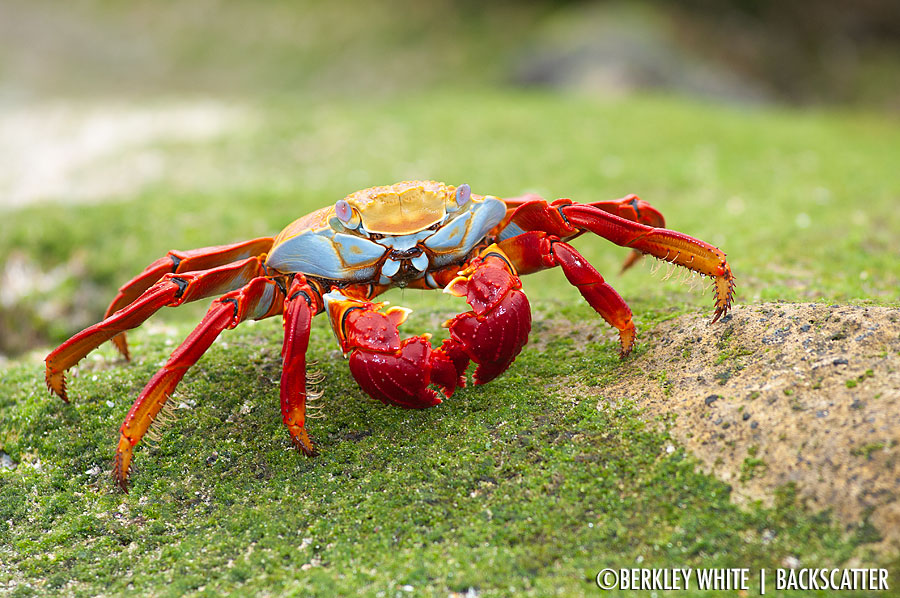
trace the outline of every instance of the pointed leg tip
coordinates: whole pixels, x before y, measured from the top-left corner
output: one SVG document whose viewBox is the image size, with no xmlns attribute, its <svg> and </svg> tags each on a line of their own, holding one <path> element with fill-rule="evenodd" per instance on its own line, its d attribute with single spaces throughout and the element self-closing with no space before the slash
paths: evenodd
<svg viewBox="0 0 900 598">
<path fill-rule="evenodd" d="M 65 375 L 65 372 L 53 372 L 48 368 L 45 374 L 45 379 L 48 390 L 53 394 L 55 394 L 65 402 L 68 403 L 69 401 L 67 394 Z"/>
<path fill-rule="evenodd" d="M 723 308 L 717 308 L 715 312 L 714 311 L 714 316 L 710 323 L 712 325 L 719 321 L 726 321 L 731 318 L 728 315 L 729 307 L 731 306 L 727 306 Z"/>
<path fill-rule="evenodd" d="M 131 466 L 133 451 L 131 443 L 124 435 L 120 435 L 119 444 L 117 450 L 112 474 L 116 485 L 123 493 L 128 494 L 128 478 Z"/>
<path fill-rule="evenodd" d="M 313 457 L 318 456 L 319 453 L 316 447 L 309 437 L 306 429 L 300 426 L 289 426 L 289 431 L 292 443 L 296 450 L 308 457 Z"/>
<path fill-rule="evenodd" d="M 319 456 L 319 452 L 318 448 L 312 445 L 307 446 L 294 440 L 292 443 L 297 451 L 307 457 L 313 458 Z"/>
<path fill-rule="evenodd" d="M 119 467 L 118 458 L 112 472 L 112 475 L 115 486 L 118 490 L 125 494 L 129 494 L 128 481 L 128 472 L 123 470 Z"/>
<path fill-rule="evenodd" d="M 630 319 L 625 327 L 619 330 L 620 350 L 620 359 L 624 360 L 632 351 L 635 345 L 636 339 L 636 329 L 632 321 Z"/>
<path fill-rule="evenodd" d="M 126 361 L 131 361 L 130 353 L 127 342 L 126 334 L 123 332 L 112 338 L 112 341 L 118 351 Z"/>
</svg>

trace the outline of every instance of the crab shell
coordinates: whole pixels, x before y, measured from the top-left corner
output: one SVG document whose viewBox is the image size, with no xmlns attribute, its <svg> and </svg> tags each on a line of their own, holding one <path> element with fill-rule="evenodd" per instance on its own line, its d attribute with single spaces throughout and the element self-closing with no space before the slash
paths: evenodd
<svg viewBox="0 0 900 598">
<path fill-rule="evenodd" d="M 333 205 L 316 211 L 293 222 L 277 236 L 266 262 L 267 267 L 285 273 L 299 272 L 337 281 L 402 285 L 414 278 L 430 277 L 430 271 L 464 260 L 485 237 L 506 215 L 506 204 L 496 197 L 472 195 L 467 184 L 456 187 L 433 181 L 407 181 L 388 186 L 370 188 L 350 195 Z"/>
</svg>

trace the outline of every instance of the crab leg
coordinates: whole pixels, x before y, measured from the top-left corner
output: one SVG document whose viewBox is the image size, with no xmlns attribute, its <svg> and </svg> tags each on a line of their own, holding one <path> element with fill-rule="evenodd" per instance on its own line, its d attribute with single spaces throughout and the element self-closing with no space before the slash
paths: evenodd
<svg viewBox="0 0 900 598">
<path fill-rule="evenodd" d="M 662 214 L 648 202 L 640 199 L 637 195 L 630 194 L 622 198 L 592 202 L 584 205 L 593 206 L 611 214 L 650 226 L 660 228 L 665 227 L 665 220 Z M 546 204 L 546 200 L 537 194 L 527 194 L 502 200 L 511 208 L 516 208 L 527 203 L 536 202 L 542 202 Z"/>
<path fill-rule="evenodd" d="M 665 228 L 665 220 L 662 214 L 650 204 L 632 193 L 624 197 L 613 200 L 598 201 L 583 205 L 592 206 L 610 214 L 638 223 L 657 228 Z M 503 200 L 509 207 L 517 209 L 508 217 L 507 223 L 513 220 L 518 224 L 528 219 L 531 214 L 538 219 L 547 218 L 547 201 L 534 193 Z M 642 257 L 643 252 L 634 248 L 624 262 L 620 272 L 626 271 Z M 561 236 L 565 236 L 565 231 L 570 228 L 565 222 L 558 222 L 562 229 L 546 231 Z M 569 204 L 571 200 L 558 200 L 552 205 Z M 525 230 L 535 230 L 526 226 Z M 549 219 L 554 220 L 552 214 Z M 526 208 L 521 207 L 528 204 Z"/>
<path fill-rule="evenodd" d="M 722 251 L 709 244 L 679 232 L 653 227 L 630 221 L 588 205 L 572 204 L 560 207 L 560 211 L 570 224 L 582 230 L 588 230 L 624 247 L 629 247 L 671 263 L 679 265 L 713 278 L 715 283 L 715 311 L 712 323 L 716 321 L 730 309 L 734 288 L 734 277 Z"/>
<path fill-rule="evenodd" d="M 96 347 L 123 331 L 137 327 L 164 306 L 174 306 L 240 288 L 253 278 L 264 274 L 264 256 L 257 256 L 235 263 L 208 270 L 181 274 L 167 274 L 126 307 L 102 321 L 79 332 L 50 353 L 46 359 L 46 380 L 48 388 L 67 402 L 65 372 Z"/>
<path fill-rule="evenodd" d="M 309 456 L 315 455 L 316 451 L 305 428 L 307 392 L 306 383 L 306 353 L 308 346 L 312 317 L 321 310 L 323 304 L 320 292 L 311 286 L 302 275 L 297 275 L 292 282 L 284 307 L 284 340 L 282 353 L 283 361 L 280 395 L 283 422 L 288 428 L 293 445 L 300 451 Z"/>
<path fill-rule="evenodd" d="M 661 228 L 665 227 L 665 220 L 662 214 L 648 202 L 640 199 L 637 195 L 631 194 L 619 199 L 593 202 L 586 204 L 600 209 L 608 213 L 624 218 L 628 220 L 657 228 Z"/>
<path fill-rule="evenodd" d="M 560 266 L 569 282 L 578 289 L 584 298 L 607 323 L 618 329 L 621 349 L 620 355 L 624 358 L 632 349 L 635 341 L 636 332 L 630 308 L 618 293 L 607 283 L 596 269 L 573 247 L 555 237 L 539 231 L 531 231 L 499 243 L 520 273 L 530 273 L 551 267 Z"/>
<path fill-rule="evenodd" d="M 153 262 L 141 273 L 123 285 L 107 309 L 104 318 L 108 317 L 131 303 L 166 274 L 175 274 L 209 269 L 224 265 L 268 252 L 273 243 L 273 238 L 265 237 L 228 245 L 208 247 L 184 251 L 172 250 L 165 256 Z M 130 359 L 125 333 L 120 333 L 111 339 L 119 351 L 126 359 Z"/>
<path fill-rule="evenodd" d="M 586 205 L 598 208 L 608 213 L 639 223 L 656 228 L 665 228 L 665 220 L 662 214 L 647 202 L 642 200 L 633 193 L 623 198 L 615 200 L 593 202 Z M 624 272 L 638 262 L 643 255 L 641 251 L 633 248 L 621 267 L 620 272 Z"/>
<path fill-rule="evenodd" d="M 573 203 L 567 199 L 561 199 L 549 204 L 542 200 L 525 203 L 515 210 L 501 226 L 514 227 L 520 231 L 542 231 L 566 241 L 588 231 L 592 232 L 621 246 L 633 249 L 713 278 L 715 283 L 715 310 L 713 322 L 717 321 L 730 307 L 734 289 L 734 277 L 722 251 L 709 244 L 679 232 L 647 225 L 613 214 L 593 205 Z"/>
<path fill-rule="evenodd" d="M 114 474 L 119 487 L 127 493 L 127 479 L 133 456 L 133 449 L 148 430 L 176 386 L 188 370 L 206 351 L 223 330 L 234 327 L 246 319 L 262 319 L 281 313 L 284 303 L 284 295 L 275 281 L 259 276 L 253 279 L 244 287 L 226 294 L 214 302 L 201 322 L 180 346 L 173 352 L 165 365 L 153 376 L 130 409 L 120 429 L 120 437 L 115 459 Z"/>
</svg>

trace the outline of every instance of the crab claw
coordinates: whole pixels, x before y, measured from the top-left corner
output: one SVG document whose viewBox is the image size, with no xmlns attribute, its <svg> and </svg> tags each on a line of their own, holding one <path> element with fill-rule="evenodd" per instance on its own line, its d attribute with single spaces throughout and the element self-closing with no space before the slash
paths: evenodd
<svg viewBox="0 0 900 598">
<path fill-rule="evenodd" d="M 524 293 L 520 290 L 521 284 L 507 258 L 496 248 L 448 284 L 444 292 L 465 298 L 474 310 L 458 315 L 446 324 L 450 331 L 451 339 L 449 343 L 461 349 L 478 367 L 474 374 L 475 384 L 483 384 L 489 382 L 505 371 L 514 360 L 526 343 L 531 326 L 531 315 L 529 303 Z"/>
<path fill-rule="evenodd" d="M 386 404 L 391 404 L 410 409 L 419 409 L 438 405 L 442 401 L 431 385 L 438 386 L 446 397 L 451 396 L 457 387 L 464 384 L 463 374 L 468 364 L 468 358 L 453 347 L 432 348 L 428 336 L 417 336 L 400 341 L 398 326 L 406 318 L 406 311 L 395 307 L 383 313 L 375 310 L 377 306 L 370 303 L 368 308 L 348 310 L 345 314 L 343 332 L 346 336 L 346 347 L 352 349 L 349 360 L 349 366 L 352 374 L 362 389 L 372 397 Z"/>
<path fill-rule="evenodd" d="M 420 409 L 438 405 L 441 401 L 434 389 L 428 388 L 431 381 L 431 360 L 434 352 L 428 340 L 422 337 L 415 337 L 404 340 L 398 352 L 390 353 L 380 353 L 362 349 L 355 349 L 350 356 L 349 365 L 351 372 L 362 389 L 368 394 L 386 404 L 392 404 L 409 409 Z"/>
</svg>

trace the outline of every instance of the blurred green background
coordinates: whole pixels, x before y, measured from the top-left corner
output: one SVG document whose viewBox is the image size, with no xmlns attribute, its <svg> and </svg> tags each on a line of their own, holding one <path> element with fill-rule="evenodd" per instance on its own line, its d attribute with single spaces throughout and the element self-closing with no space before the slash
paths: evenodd
<svg viewBox="0 0 900 598">
<path fill-rule="evenodd" d="M 15 595 L 125 593 L 216 595 L 231 591 L 293 595 L 466 595 L 595 595 L 592 578 L 599 566 L 778 566 L 788 556 L 820 565 L 876 560 L 860 550 L 879 537 L 864 520 L 850 530 L 796 504 L 790 487 L 780 490 L 772 507 L 732 505 L 729 486 L 701 473 L 664 430 L 649 429 L 630 405 L 596 408 L 603 385 L 635 365 L 617 361 L 613 336 L 556 271 L 525 278 L 536 321 L 533 337 L 510 372 L 488 387 L 465 389 L 440 408 L 417 414 L 382 408 L 361 396 L 322 321 L 314 328 L 310 351 L 326 375 L 327 419 L 314 421 L 324 455 L 307 461 L 290 452 L 276 409 L 280 325 L 275 319 L 227 333 L 187 376 L 177 398 L 191 410 L 164 433 L 158 448 L 140 447 L 133 494 L 116 495 L 104 477 L 120 420 L 146 380 L 204 313 L 205 304 L 164 311 L 132 336 L 137 362 L 126 366 L 106 346 L 82 363 L 68 408 L 42 392 L 41 361 L 51 346 L 100 318 L 117 287 L 170 248 L 185 249 L 274 234 L 295 218 L 358 189 L 408 179 L 434 178 L 503 197 L 529 192 L 590 202 L 636 193 L 665 213 L 669 226 L 722 247 L 738 279 L 738 303 L 811 300 L 900 306 L 900 122 L 900 15 L 893 1 L 573 2 L 149 2 L 0 0 L 0 500 L 0 589 Z M 641 268 L 618 275 L 626 251 L 598 239 L 582 238 L 575 243 L 631 304 L 640 331 L 685 311 L 713 311 L 710 295 Z M 415 309 L 405 331 L 441 334 L 440 323 L 464 307 L 443 294 L 396 291 L 386 298 Z"/>
<path fill-rule="evenodd" d="M 480 192 L 511 195 L 527 191 L 594 201 L 637 192 L 669 215 L 670 226 L 692 232 L 732 252 L 752 247 L 755 259 L 737 270 L 747 298 L 882 296 L 896 285 L 896 270 L 881 262 L 895 216 L 896 184 L 890 165 L 896 157 L 896 110 L 900 103 L 900 13 L 895 2 L 871 0 L 848 7 L 840 2 L 494 2 L 266 2 L 54 2 L 3 0 L 0 4 L 0 211 L 0 355 L 8 357 L 64 338 L 93 321 L 117 286 L 165 250 L 223 243 L 279 231 L 289 220 L 357 189 L 411 177 L 470 183 Z M 779 264 L 786 251 L 805 249 L 818 233 L 824 254 L 799 251 Z M 736 222 L 749 231 L 724 243 Z M 815 272 L 822 258 L 833 266 Z"/>
<path fill-rule="evenodd" d="M 0 41 L 3 94 L 11 99 L 57 94 L 88 96 L 102 94 L 142 96 L 181 92 L 243 97 L 285 92 L 310 96 L 402 94 L 434 87 L 454 89 L 489 86 L 534 86 L 611 94 L 652 89 L 741 102 L 836 103 L 898 108 L 900 95 L 897 87 L 900 9 L 892 0 L 864 0 L 850 4 L 836 0 L 800 0 L 788 3 L 775 0 L 708 0 L 623 2 L 547 1 L 482 3 L 471 0 L 361 2 L 275 1 L 261 4 L 247 1 L 196 0 L 189 2 L 75 0 L 71 2 L 4 0 L 0 7 Z"/>
</svg>

